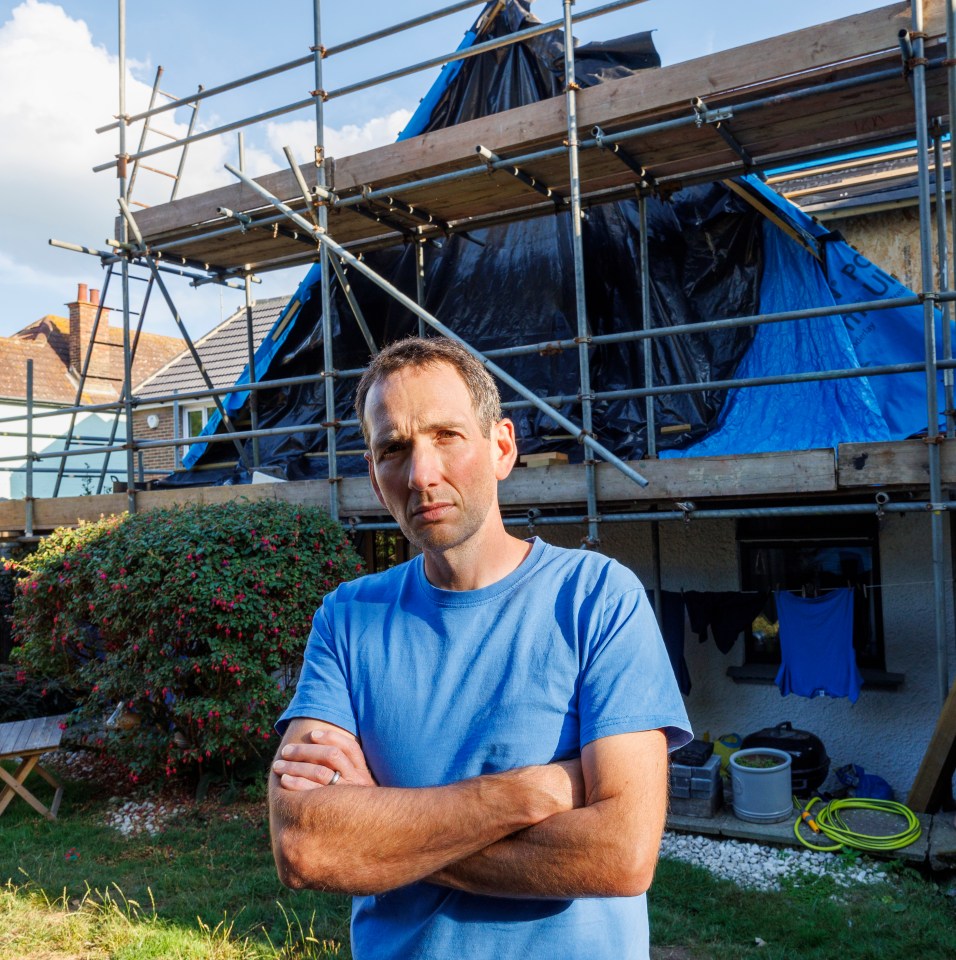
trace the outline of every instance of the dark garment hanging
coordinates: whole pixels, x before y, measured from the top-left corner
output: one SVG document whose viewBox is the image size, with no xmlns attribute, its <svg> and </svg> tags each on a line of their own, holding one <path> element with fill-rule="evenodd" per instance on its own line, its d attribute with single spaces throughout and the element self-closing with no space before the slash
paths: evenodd
<svg viewBox="0 0 956 960">
<path fill-rule="evenodd" d="M 762 611 L 767 599 L 767 593 L 716 592 L 684 591 L 684 596 L 691 627 L 701 643 L 706 640 L 709 629 L 719 650 L 725 654 L 731 650 L 739 635 L 750 626 L 756 616 Z"/>
<path fill-rule="evenodd" d="M 783 694 L 793 693 L 807 697 L 824 695 L 849 698 L 853 704 L 858 698 L 863 679 L 856 663 L 853 645 L 853 590 L 848 588 L 840 588 L 814 598 L 802 598 L 783 591 L 775 593 L 780 629 L 781 665 L 775 681 Z"/>
<path fill-rule="evenodd" d="M 667 652 L 681 693 L 685 695 L 689 694 L 692 684 L 684 653 L 685 624 L 683 595 L 679 592 L 663 591 L 659 625 Z M 652 605 L 656 608 L 653 590 L 647 592 Z"/>
</svg>

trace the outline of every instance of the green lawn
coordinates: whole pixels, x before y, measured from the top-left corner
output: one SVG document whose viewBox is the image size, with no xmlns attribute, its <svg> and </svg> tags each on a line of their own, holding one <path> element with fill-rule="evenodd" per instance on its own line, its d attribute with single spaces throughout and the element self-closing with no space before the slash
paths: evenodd
<svg viewBox="0 0 956 960">
<path fill-rule="evenodd" d="M 46 821 L 16 799 L 0 820 L 0 882 L 9 881 L 0 912 L 0 959 L 25 960 L 32 955 L 13 947 L 11 938 L 37 926 L 28 919 L 45 900 L 76 908 L 83 904 L 83 927 L 95 942 L 98 928 L 105 943 L 116 933 L 118 916 L 132 916 L 147 941 L 131 952 L 104 952 L 92 956 L 127 958 L 279 956 L 349 958 L 347 898 L 284 889 L 277 879 L 270 852 L 264 805 L 243 803 L 223 805 L 208 800 L 155 836 L 123 837 L 118 831 L 102 825 L 105 797 L 102 788 L 85 783 L 69 783 L 57 822 Z M 94 909 L 105 891 L 111 900 L 108 909 Z M 227 929 L 233 949 L 224 953 L 222 932 Z M 172 951 L 169 937 L 192 945 Z M 36 957 L 48 955 L 38 946 Z"/>
<path fill-rule="evenodd" d="M 235 960 L 329 958 L 348 960 L 348 904 L 344 897 L 286 891 L 277 881 L 269 850 L 264 806 L 250 803 L 226 804 L 213 799 L 195 807 L 155 837 L 126 838 L 101 823 L 108 790 L 85 783 L 69 783 L 57 822 L 45 821 L 16 799 L 0 820 L 0 960 L 48 960 L 52 957 L 91 960 Z M 763 960 L 894 960 L 952 960 L 956 955 L 956 901 L 939 885 L 908 870 L 894 870 L 886 884 L 841 889 L 827 878 L 776 893 L 752 893 L 691 866 L 663 860 L 650 898 L 652 933 L 656 956 L 676 960 L 759 957 Z M 581 960 L 587 960 L 586 944 L 581 944 Z"/>
</svg>

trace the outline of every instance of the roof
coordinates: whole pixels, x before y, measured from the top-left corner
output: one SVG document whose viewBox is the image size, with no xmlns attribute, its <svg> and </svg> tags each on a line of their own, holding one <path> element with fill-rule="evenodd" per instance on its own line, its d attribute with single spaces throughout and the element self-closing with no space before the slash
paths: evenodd
<svg viewBox="0 0 956 960">
<path fill-rule="evenodd" d="M 770 176 L 768 183 L 807 213 L 822 219 L 853 216 L 901 206 L 916 205 L 918 198 L 918 163 L 916 147 L 905 144 L 899 148 L 855 158 L 839 158 L 830 162 Z M 943 150 L 945 175 L 943 184 L 947 194 L 950 189 L 949 162 L 949 148 L 947 144 Z M 931 165 L 930 176 L 931 189 L 935 190 L 935 175 Z"/>
<path fill-rule="evenodd" d="M 223 387 L 233 385 L 248 364 L 248 352 L 246 310 L 243 306 L 197 342 L 196 349 L 214 387 Z M 177 391 L 186 392 L 206 389 L 206 385 L 190 352 L 186 349 L 150 377 L 139 384 L 135 391 L 137 398 L 141 400 L 172 394 Z M 252 306 L 254 343 L 257 347 L 275 323 L 281 311 L 289 301 L 288 295 L 254 302 Z"/>
<path fill-rule="evenodd" d="M 0 398 L 22 402 L 27 398 L 26 361 L 32 358 L 34 370 L 33 393 L 35 402 L 70 405 L 76 401 L 78 378 L 70 371 L 69 320 L 55 315 L 48 315 L 24 328 L 12 336 L 0 339 Z M 139 338 L 133 370 L 134 380 L 146 377 L 182 351 L 184 342 L 177 338 L 143 332 Z M 97 381 L 89 384 L 82 398 L 83 402 L 98 402 L 118 397 L 119 383 L 114 381 Z M 121 328 L 109 327 L 110 343 L 122 347 L 123 333 Z"/>
</svg>

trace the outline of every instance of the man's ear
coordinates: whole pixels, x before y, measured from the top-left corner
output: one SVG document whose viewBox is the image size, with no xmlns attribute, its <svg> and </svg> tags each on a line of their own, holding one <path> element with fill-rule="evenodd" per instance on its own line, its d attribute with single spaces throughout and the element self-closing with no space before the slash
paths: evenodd
<svg viewBox="0 0 956 960">
<path fill-rule="evenodd" d="M 387 509 L 388 508 L 382 496 L 381 491 L 376 478 L 374 470 L 374 466 L 371 454 L 367 451 L 364 455 L 368 465 L 369 478 L 374 492 L 381 505 Z"/>
<path fill-rule="evenodd" d="M 504 418 L 492 426 L 491 435 L 496 479 L 500 482 L 509 477 L 517 458 L 517 448 L 514 424 L 510 419 Z"/>
</svg>

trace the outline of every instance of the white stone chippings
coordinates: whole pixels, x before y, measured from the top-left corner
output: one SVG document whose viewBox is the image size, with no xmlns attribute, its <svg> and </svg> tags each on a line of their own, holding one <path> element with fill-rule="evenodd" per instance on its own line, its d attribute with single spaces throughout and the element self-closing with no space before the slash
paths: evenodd
<svg viewBox="0 0 956 960">
<path fill-rule="evenodd" d="M 805 876 L 830 876 L 839 887 L 884 882 L 888 879 L 884 869 L 881 865 L 860 862 L 851 865 L 831 853 L 775 847 L 726 839 L 715 839 L 666 831 L 663 838 L 661 852 L 663 858 L 678 860 L 705 868 L 719 878 L 730 880 L 745 888 L 774 892 L 781 888 L 781 881 L 788 878 L 798 883 Z"/>
<path fill-rule="evenodd" d="M 106 825 L 116 829 L 125 836 L 129 836 L 144 833 L 155 835 L 163 828 L 170 819 L 185 811 L 184 807 L 172 803 L 152 800 L 146 800 L 141 802 L 131 801 L 124 802 L 115 809 L 108 812 L 105 819 Z"/>
</svg>

